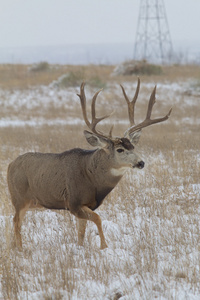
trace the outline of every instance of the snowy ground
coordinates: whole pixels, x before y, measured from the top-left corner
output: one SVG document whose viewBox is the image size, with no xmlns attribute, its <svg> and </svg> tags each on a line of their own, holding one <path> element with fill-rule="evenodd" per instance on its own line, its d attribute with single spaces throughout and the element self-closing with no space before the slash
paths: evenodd
<svg viewBox="0 0 200 300">
<path fill-rule="evenodd" d="M 75 218 L 67 212 L 45 211 L 28 212 L 22 225 L 22 236 L 24 244 L 23 252 L 18 251 L 12 247 L 13 234 L 12 229 L 13 211 L 7 201 L 8 194 L 5 177 L 7 165 L 12 159 L 10 143 L 6 144 L 6 137 L 1 152 L 1 173 L 0 236 L 1 243 L 0 248 L 0 299 L 117 299 L 181 299 L 200 300 L 200 192 L 199 171 L 200 167 L 199 140 L 199 97 L 187 96 L 182 92 L 187 83 L 170 84 L 161 82 L 157 87 L 159 99 L 163 100 L 159 107 L 164 112 L 173 105 L 174 112 L 168 126 L 178 132 L 175 138 L 170 131 L 169 136 L 174 138 L 171 142 L 165 132 L 162 138 L 156 132 L 158 140 L 151 143 L 151 136 L 141 152 L 146 164 L 143 170 L 130 170 L 116 188 L 97 211 L 102 219 L 104 233 L 108 243 L 108 249 L 99 250 L 100 241 L 97 229 L 92 223 L 87 225 L 84 247 L 77 246 L 77 227 Z M 80 113 L 75 108 L 78 104 L 77 95 L 78 89 L 59 90 L 52 87 L 41 86 L 30 90 L 14 91 L 0 90 L 0 127 L 3 135 L 5 129 L 20 127 L 39 130 L 44 126 L 78 126 L 77 131 L 84 128 Z M 107 103 L 109 93 L 114 94 L 114 99 L 110 99 L 108 110 L 112 111 L 113 102 L 116 110 L 121 107 L 117 100 L 120 89 L 111 83 L 101 95 L 101 101 Z M 142 104 L 154 85 L 145 83 L 140 95 Z M 124 84 L 128 94 L 132 93 L 134 86 L 128 82 Z M 184 127 L 191 133 L 192 141 L 184 139 Z M 23 145 L 16 145 L 15 152 L 24 153 Z M 117 123 L 127 125 L 127 120 L 122 117 Z M 87 95 L 92 95 L 93 90 L 87 89 Z"/>
</svg>

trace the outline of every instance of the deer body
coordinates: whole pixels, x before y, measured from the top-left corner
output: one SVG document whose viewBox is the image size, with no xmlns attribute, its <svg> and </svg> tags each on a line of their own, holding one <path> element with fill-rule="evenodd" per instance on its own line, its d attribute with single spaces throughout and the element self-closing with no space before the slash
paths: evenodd
<svg viewBox="0 0 200 300">
<path fill-rule="evenodd" d="M 30 205 L 39 205 L 51 209 L 66 209 L 71 210 L 76 203 L 76 198 L 79 202 L 79 205 L 86 205 L 94 210 L 100 205 L 106 196 L 118 183 L 122 176 L 116 176 L 112 174 L 107 157 L 107 153 L 101 153 L 105 150 L 93 150 L 89 151 L 81 149 L 75 149 L 58 154 L 48 153 L 27 153 L 19 157 L 9 165 L 8 172 L 8 182 L 10 191 L 14 198 L 16 194 L 20 197 L 19 206 L 25 206 L 29 197 Z M 99 160 L 105 155 L 105 163 L 103 167 Z"/>
<path fill-rule="evenodd" d="M 88 143 L 98 149 L 92 150 L 86 150 L 77 148 L 57 154 L 53 153 L 27 153 L 18 157 L 9 165 L 8 169 L 7 180 L 12 202 L 15 208 L 14 225 L 16 241 L 16 245 L 22 249 L 21 230 L 21 224 L 25 214 L 28 209 L 42 207 L 49 209 L 67 209 L 79 219 L 78 241 L 79 245 L 83 245 L 86 224 L 87 220 L 93 221 L 97 226 L 101 241 L 101 249 L 107 247 L 99 215 L 93 211 L 102 204 L 104 199 L 118 183 L 127 169 L 136 167 L 140 169 L 144 167 L 144 163 L 135 151 L 134 146 L 139 140 L 141 129 L 134 131 L 132 127 L 128 137 L 118 138 L 113 138 L 102 134 L 96 131 L 95 126 L 102 118 L 99 119 L 95 117 L 95 103 L 98 93 L 94 94 L 92 105 L 92 124 L 88 121 L 85 108 L 85 102 L 84 85 L 82 85 L 80 98 L 84 117 L 86 123 L 92 132 L 84 131 L 85 137 Z"/>
</svg>

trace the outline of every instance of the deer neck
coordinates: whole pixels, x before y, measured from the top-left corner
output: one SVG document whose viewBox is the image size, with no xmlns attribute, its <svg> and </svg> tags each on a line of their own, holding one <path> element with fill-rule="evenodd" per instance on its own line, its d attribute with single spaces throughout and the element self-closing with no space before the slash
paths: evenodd
<svg viewBox="0 0 200 300">
<path fill-rule="evenodd" d="M 104 149 L 97 149 L 91 156 L 87 168 L 87 172 L 93 182 L 95 181 L 96 184 L 99 185 L 106 187 L 114 188 L 119 181 L 122 177 L 125 171 L 124 169 L 118 169 L 113 166 L 111 162 L 112 159 Z"/>
</svg>

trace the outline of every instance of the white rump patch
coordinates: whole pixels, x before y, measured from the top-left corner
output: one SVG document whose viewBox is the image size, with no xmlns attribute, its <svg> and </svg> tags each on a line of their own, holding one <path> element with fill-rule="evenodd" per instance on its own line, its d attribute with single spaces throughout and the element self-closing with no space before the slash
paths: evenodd
<svg viewBox="0 0 200 300">
<path fill-rule="evenodd" d="M 111 170 L 110 171 L 113 176 L 120 176 L 124 175 L 124 173 L 130 168 L 128 167 L 123 167 L 119 168 L 111 168 Z"/>
</svg>

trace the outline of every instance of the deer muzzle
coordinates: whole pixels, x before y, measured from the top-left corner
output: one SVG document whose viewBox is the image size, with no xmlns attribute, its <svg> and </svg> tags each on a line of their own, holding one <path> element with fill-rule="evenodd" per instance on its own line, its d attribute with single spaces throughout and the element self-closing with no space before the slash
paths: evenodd
<svg viewBox="0 0 200 300">
<path fill-rule="evenodd" d="M 135 166 L 140 169 L 144 168 L 145 163 L 143 162 L 145 161 L 139 161 L 137 165 Z"/>
</svg>

